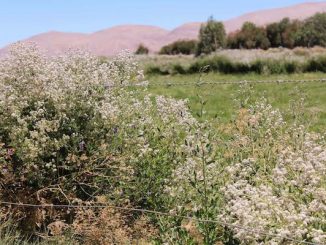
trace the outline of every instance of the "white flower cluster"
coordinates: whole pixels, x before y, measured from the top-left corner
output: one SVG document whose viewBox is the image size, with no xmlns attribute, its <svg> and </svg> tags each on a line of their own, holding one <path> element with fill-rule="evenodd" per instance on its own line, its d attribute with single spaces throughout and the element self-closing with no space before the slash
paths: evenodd
<svg viewBox="0 0 326 245">
<path fill-rule="evenodd" d="M 206 210 L 209 201 L 211 203 L 215 202 L 218 197 L 219 193 L 215 188 L 219 180 L 219 174 L 221 170 L 221 166 L 218 160 L 216 135 L 207 130 L 210 126 L 207 122 L 207 125 L 201 124 L 193 133 L 186 136 L 184 145 L 180 147 L 184 157 L 181 162 L 178 162 L 174 171 L 173 172 L 171 185 L 167 187 L 165 191 L 177 201 L 174 201 L 180 205 L 185 203 L 187 204 L 182 208 L 189 213 Z M 214 213 L 218 210 L 217 206 L 209 208 Z M 178 210 L 170 210 L 172 213 Z"/>
<path fill-rule="evenodd" d="M 187 100 L 177 100 L 169 98 L 167 98 L 163 96 L 157 96 L 156 98 L 157 108 L 161 116 L 164 123 L 167 123 L 176 117 L 176 120 L 181 124 L 187 124 L 192 125 L 196 123 L 196 121 L 191 114 L 187 106 L 188 102 Z M 173 115 L 173 117 L 170 116 Z"/>
<path fill-rule="evenodd" d="M 275 164 L 271 163 L 264 167 L 264 171 L 259 171 L 263 162 L 258 159 L 246 159 L 239 163 L 231 165 L 227 169 L 230 175 L 227 184 L 222 190 L 225 196 L 226 201 L 226 205 L 220 218 L 227 223 L 231 224 L 229 228 L 234 232 L 236 238 L 240 240 L 242 244 L 285 244 L 297 244 L 281 237 L 286 237 L 300 241 L 308 241 L 320 244 L 326 243 L 326 234 L 325 230 L 326 216 L 326 144 L 318 143 L 316 137 L 310 134 L 305 135 L 301 148 L 298 144 L 292 145 L 283 145 L 284 148 L 277 155 L 277 160 Z M 238 228 L 238 226 L 252 230 L 252 232 Z"/>
<path fill-rule="evenodd" d="M 197 122 L 189 112 L 186 101 L 180 101 L 160 96 L 153 100 L 151 95 L 145 96 L 141 95 L 142 88 L 131 91 L 125 89 L 125 85 L 134 84 L 144 84 L 142 71 L 138 71 L 138 66 L 129 52 L 125 51 L 107 62 L 82 51 L 72 51 L 60 56 L 52 57 L 44 57 L 34 44 L 27 45 L 18 43 L 11 47 L 11 55 L 0 61 L 0 114 L 2 115 L 0 141 L 15 149 L 15 156 L 27 167 L 23 172 L 37 177 L 42 175 L 42 171 L 38 172 L 34 170 L 43 170 L 45 175 L 50 172 L 55 173 L 69 169 L 71 156 L 102 149 L 104 156 L 114 149 L 112 138 L 122 137 L 119 148 L 124 147 L 128 157 L 137 159 L 140 152 L 147 153 L 153 133 L 158 137 L 163 136 L 178 141 L 174 137 L 181 130 L 188 129 Z M 160 131 L 156 132 L 158 127 Z"/>
<path fill-rule="evenodd" d="M 230 225 L 225 228 L 231 231 L 232 237 L 239 240 L 241 244 L 298 244 L 282 237 L 287 237 L 296 241 L 304 241 L 322 244 L 326 243 L 326 233 L 325 229 L 326 219 L 326 146 L 324 140 L 320 135 L 308 133 L 304 126 L 289 126 L 284 122 L 281 112 L 274 109 L 264 98 L 254 103 L 249 110 L 240 110 L 240 119 L 235 125 L 236 129 L 229 143 L 225 143 L 227 152 L 232 152 L 232 158 L 220 154 L 223 150 L 223 144 L 206 130 L 199 127 L 196 132 L 186 137 L 186 144 L 182 149 L 186 156 L 184 162 L 178 164 L 173 174 L 174 184 L 165 190 L 188 212 L 206 212 L 210 215 L 215 214 L 216 219 Z"/>
</svg>

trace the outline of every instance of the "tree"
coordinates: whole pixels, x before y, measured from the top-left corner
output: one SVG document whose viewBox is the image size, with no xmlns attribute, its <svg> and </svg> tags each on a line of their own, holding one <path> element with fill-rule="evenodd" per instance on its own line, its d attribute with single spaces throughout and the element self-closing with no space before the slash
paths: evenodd
<svg viewBox="0 0 326 245">
<path fill-rule="evenodd" d="M 273 47 L 278 47 L 283 46 L 282 35 L 282 31 L 280 27 L 280 23 L 278 22 L 274 23 L 272 23 L 266 26 L 266 31 L 267 37 L 269 40 L 272 48 Z"/>
<path fill-rule="evenodd" d="M 326 47 L 326 13 L 318 13 L 313 16 L 305 20 L 303 25 L 299 32 L 297 40 L 298 45 L 302 46 L 311 47 L 312 47 L 317 45 Z"/>
<path fill-rule="evenodd" d="M 238 41 L 239 43 L 238 37 L 238 33 L 236 32 L 232 32 L 234 33 L 230 33 L 227 38 L 227 47 L 231 49 L 238 49 L 239 47 Z"/>
<path fill-rule="evenodd" d="M 140 44 L 137 49 L 135 53 L 137 55 L 147 55 L 149 53 L 149 49 L 145 46 L 142 44 Z"/>
<path fill-rule="evenodd" d="M 177 41 L 162 47 L 159 53 L 160 54 L 174 55 L 181 54 L 187 55 L 194 54 L 196 50 L 197 45 L 197 41 L 195 40 L 180 40 L 178 41 Z"/>
<path fill-rule="evenodd" d="M 199 34 L 199 41 L 196 54 L 199 55 L 203 53 L 208 54 L 217 50 L 220 48 L 224 48 L 226 44 L 226 33 L 223 22 L 214 21 L 213 17 L 210 17 L 207 22 L 206 24 L 201 25 L 200 31 Z"/>
<path fill-rule="evenodd" d="M 256 48 L 267 49 L 270 47 L 270 43 L 267 37 L 266 30 L 262 27 L 258 27 L 253 23 L 249 22 L 245 22 L 242 27 L 241 30 L 235 33 L 230 35 L 228 39 L 228 46 L 231 48 L 239 48 L 252 49 Z"/>
<path fill-rule="evenodd" d="M 296 20 L 289 22 L 289 24 L 283 29 L 282 36 L 282 46 L 287 48 L 291 48 L 291 49 L 297 46 L 297 40 L 299 32 L 302 27 L 302 22 L 297 20 Z"/>
<path fill-rule="evenodd" d="M 297 20 L 292 21 L 288 18 L 284 18 L 279 22 L 272 23 L 266 26 L 266 29 L 267 37 L 270 41 L 271 47 L 281 47 L 279 46 L 290 48 L 294 48 L 296 44 L 296 41 L 299 29 L 301 28 L 301 22 Z"/>
</svg>

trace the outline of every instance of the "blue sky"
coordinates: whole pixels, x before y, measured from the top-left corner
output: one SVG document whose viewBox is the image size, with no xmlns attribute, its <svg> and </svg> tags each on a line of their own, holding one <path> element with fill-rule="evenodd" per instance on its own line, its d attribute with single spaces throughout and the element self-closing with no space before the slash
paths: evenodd
<svg viewBox="0 0 326 245">
<path fill-rule="evenodd" d="M 33 35 L 52 30 L 61 31 L 90 33 L 116 25 L 125 24 L 145 24 L 161 26 L 167 29 L 171 29 L 186 22 L 201 21 L 205 21 L 209 16 L 213 15 L 215 19 L 222 20 L 228 19 L 252 11 L 277 7 L 281 7 L 308 1 L 300 0 L 206 0 L 0 0 L 0 47 L 15 41 L 29 37 Z"/>
</svg>

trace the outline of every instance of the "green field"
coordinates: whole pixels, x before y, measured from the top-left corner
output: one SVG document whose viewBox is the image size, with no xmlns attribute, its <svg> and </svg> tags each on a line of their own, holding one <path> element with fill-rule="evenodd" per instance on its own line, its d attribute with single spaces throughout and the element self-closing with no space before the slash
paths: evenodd
<svg viewBox="0 0 326 245">
<path fill-rule="evenodd" d="M 151 76 L 147 78 L 150 83 L 149 90 L 152 94 L 167 95 L 180 99 L 189 99 L 190 103 L 190 107 L 194 115 L 200 112 L 201 105 L 200 100 L 206 101 L 204 118 L 211 118 L 215 117 L 224 123 L 232 120 L 231 116 L 236 110 L 234 100 L 240 84 L 218 84 L 221 82 L 236 81 L 249 81 L 294 80 L 302 80 L 321 79 L 326 78 L 325 73 L 315 73 L 284 75 L 259 75 L 255 74 L 243 75 L 226 75 L 211 73 L 202 76 L 198 75 Z M 306 117 L 311 125 L 311 129 L 315 131 L 324 131 L 326 128 L 326 82 L 309 82 L 273 83 L 252 83 L 253 89 L 253 99 L 265 96 L 272 105 L 280 109 L 289 116 L 291 114 L 290 104 L 291 100 L 297 100 L 301 97 L 305 98 Z M 216 82 L 216 84 L 205 84 L 205 82 Z M 196 85 L 199 81 L 204 84 L 200 85 Z"/>
</svg>

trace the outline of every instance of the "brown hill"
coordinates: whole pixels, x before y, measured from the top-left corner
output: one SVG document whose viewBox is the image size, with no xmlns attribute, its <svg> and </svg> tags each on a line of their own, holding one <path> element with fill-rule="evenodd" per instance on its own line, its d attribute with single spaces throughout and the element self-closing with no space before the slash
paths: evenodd
<svg viewBox="0 0 326 245">
<path fill-rule="evenodd" d="M 279 21 L 283 18 L 287 17 L 291 19 L 297 19 L 302 20 L 307 18 L 319 12 L 326 12 L 326 2 L 308 2 L 310 3 L 305 3 L 282 8 L 278 8 L 249 13 L 236 18 L 234 18 L 224 22 L 225 25 L 228 32 L 234 31 L 240 28 L 244 22 L 249 21 L 261 26 L 274 22 Z"/>
<path fill-rule="evenodd" d="M 142 43 L 153 51 L 160 49 L 162 42 L 165 38 L 169 31 L 163 29 L 158 27 L 153 26 L 137 25 L 125 25 L 123 26 L 118 26 L 97 32 L 91 34 L 83 44 L 89 50 L 95 54 L 100 55 L 111 55 L 117 53 L 123 49 L 135 50 L 141 42 Z"/>
<path fill-rule="evenodd" d="M 180 39 L 196 39 L 201 23 L 196 22 L 185 24 L 171 31 L 166 30 L 155 26 L 135 25 L 126 25 L 118 26 L 90 34 L 55 32 L 44 33 L 25 40 L 23 41 L 32 41 L 36 43 L 50 54 L 62 52 L 70 48 L 81 48 L 86 49 L 97 55 L 113 55 L 124 49 L 128 49 L 134 51 L 141 42 L 153 52 L 156 52 L 164 45 Z M 283 8 L 277 8 L 249 13 L 236 18 L 231 19 L 224 22 L 227 32 L 232 32 L 240 28 L 245 21 L 250 21 L 258 25 L 265 25 L 272 22 L 278 21 L 285 17 L 292 19 L 304 19 L 318 12 L 326 12 L 326 2 L 316 2 L 314 3 L 305 3 Z M 0 55 L 6 52 L 6 47 L 0 51 Z"/>
<path fill-rule="evenodd" d="M 228 33 L 233 32 L 241 28 L 243 23 L 249 21 L 254 23 L 257 25 L 263 26 L 270 23 L 279 21 L 284 18 L 287 17 L 291 19 L 297 19 L 302 20 L 307 18 L 319 12 L 326 12 L 326 2 L 311 2 L 290 6 L 288 7 L 263 10 L 242 15 L 241 16 L 224 21 L 225 28 Z M 201 24 L 200 22 L 191 23 L 185 24 L 177 28 L 170 32 L 171 36 L 172 34 L 181 39 L 192 39 L 197 38 L 199 29 Z"/>
<path fill-rule="evenodd" d="M 26 40 L 26 41 L 33 42 L 37 43 L 40 47 L 52 54 L 62 52 L 70 48 L 78 48 L 82 47 L 83 43 L 87 40 L 89 35 L 85 34 L 77 33 L 70 33 L 51 31 L 51 32 L 40 34 L 32 37 Z"/>
</svg>

